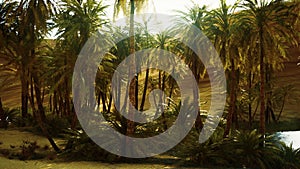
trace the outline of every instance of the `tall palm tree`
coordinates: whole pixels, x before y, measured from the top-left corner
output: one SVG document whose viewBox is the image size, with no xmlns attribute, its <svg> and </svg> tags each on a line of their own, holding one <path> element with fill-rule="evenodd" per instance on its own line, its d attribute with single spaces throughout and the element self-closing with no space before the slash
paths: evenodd
<svg viewBox="0 0 300 169">
<path fill-rule="evenodd" d="M 21 55 L 22 57 L 25 53 L 23 47 L 26 45 L 21 45 L 21 40 L 25 37 L 22 33 L 25 27 L 21 23 L 21 17 L 24 12 L 23 7 L 23 3 L 4 1 L 1 5 L 1 58 L 7 61 L 9 64 L 21 69 L 23 67 L 23 62 L 20 60 L 24 60 L 25 56 L 18 59 Z M 21 101 L 22 99 L 22 107 L 21 109 L 23 118 L 27 115 L 28 109 L 28 86 L 26 89 L 26 82 L 25 69 L 18 74 L 21 80 L 22 88 Z"/>
<path fill-rule="evenodd" d="M 45 125 L 45 111 L 43 106 L 43 102 L 41 90 L 42 86 L 41 85 L 41 81 L 39 72 L 36 69 L 34 62 L 36 62 L 37 53 L 36 49 L 40 44 L 41 40 L 45 35 L 48 31 L 48 26 L 47 21 L 51 18 L 54 13 L 54 8 L 55 10 L 54 3 L 50 0 L 26 0 L 23 4 L 21 3 L 23 11 L 21 15 L 21 23 L 22 27 L 19 33 L 24 35 L 26 47 L 30 47 L 28 49 L 24 48 L 26 53 L 23 53 L 21 61 L 22 65 L 21 69 L 23 74 L 21 78 L 22 85 L 22 89 L 24 88 L 25 91 L 27 91 L 29 82 L 27 76 L 33 79 L 35 95 L 36 100 L 38 109 L 36 113 L 37 121 L 45 136 L 49 141 L 55 151 L 60 152 L 60 150 L 50 135 Z M 24 39 L 20 39 L 22 44 Z M 25 96 L 28 96 L 27 92 Z M 21 104 L 27 104 L 26 102 Z M 26 36 L 27 38 L 28 41 L 26 41 Z"/>
<path fill-rule="evenodd" d="M 62 110 L 65 116 L 73 117 L 71 129 L 75 127 L 77 119 L 73 111 L 71 114 L 71 110 L 73 110 L 70 97 L 71 92 L 70 87 L 72 74 L 77 57 L 87 40 L 102 26 L 107 23 L 107 19 L 104 18 L 105 14 L 104 11 L 107 6 L 94 0 L 88 0 L 83 2 L 75 0 L 62 0 L 57 16 L 54 18 L 55 26 L 58 30 L 56 44 L 54 54 L 55 58 L 53 63 L 54 67 L 53 71 L 55 76 L 54 77 L 56 80 L 53 86 L 53 103 L 62 102 L 60 109 Z M 57 111 L 57 108 L 52 109 Z"/>
<path fill-rule="evenodd" d="M 19 3 L 19 8 L 22 12 L 20 18 L 23 18 L 20 20 L 19 35 L 19 42 L 21 46 L 22 50 L 21 56 L 21 74 L 22 96 L 22 116 L 26 116 L 27 112 L 28 96 L 29 96 L 28 91 L 28 87 L 29 83 L 28 79 L 30 79 L 30 73 L 35 73 L 34 71 L 30 71 L 31 67 L 30 67 L 34 61 L 35 57 L 35 48 L 39 45 L 40 41 L 47 32 L 48 31 L 47 20 L 49 20 L 54 13 L 54 2 L 50 0 L 26 0 Z M 34 76 L 37 77 L 39 76 Z"/>
<path fill-rule="evenodd" d="M 204 32 L 207 33 L 207 25 L 209 20 L 208 17 L 208 10 L 206 6 L 201 7 L 195 4 L 195 6 L 194 6 L 188 10 L 188 12 L 181 11 L 177 11 L 179 14 L 182 20 Z M 192 69 L 193 74 L 194 72 L 195 79 L 196 79 L 198 83 L 202 77 L 203 78 L 206 72 L 203 64 L 199 64 L 199 60 L 195 53 L 190 49 L 186 47 L 184 49 L 185 57 L 185 61 Z M 175 26 L 178 27 L 174 29 L 176 29 L 190 31 L 185 28 L 181 26 L 187 26 L 185 25 L 180 22 Z"/>
<path fill-rule="evenodd" d="M 134 54 L 135 50 L 135 46 L 134 29 L 134 15 L 136 10 L 139 11 L 141 10 L 144 3 L 148 1 L 144 0 L 131 0 L 129 1 L 130 17 L 130 25 L 129 29 L 130 45 L 130 54 Z M 129 95 L 130 101 L 137 110 L 138 106 L 138 96 L 137 98 L 138 92 L 138 77 L 136 74 L 134 81 L 135 82 L 129 84 L 131 90 L 129 91 Z M 125 9 L 128 9 L 128 1 L 126 0 L 116 0 L 115 3 L 115 12 L 116 14 L 122 9 L 125 15 L 128 15 L 128 11 Z M 127 133 L 128 135 L 132 135 L 134 133 L 135 125 L 133 121 L 128 120 L 127 125 Z M 132 70 L 136 69 L 135 68 L 135 61 L 131 59 L 130 63 L 131 62 L 129 67 L 128 74 L 131 74 Z M 129 110 L 129 114 L 131 111 L 133 110 Z M 124 97 L 127 98 L 127 97 L 128 96 Z M 133 119 L 132 116 L 131 119 Z"/>
<path fill-rule="evenodd" d="M 224 133 L 224 137 L 227 137 L 229 133 L 233 119 L 233 115 L 234 117 L 236 113 L 235 111 L 236 97 L 237 76 L 236 78 L 237 70 L 238 72 L 236 63 L 239 58 L 237 45 L 235 44 L 236 38 L 235 36 L 237 31 L 237 21 L 235 17 L 234 12 L 236 6 L 228 6 L 225 0 L 221 0 L 220 8 L 210 11 L 210 15 L 208 31 L 208 35 L 213 39 L 215 47 L 219 52 L 227 73 L 227 77 L 229 77 L 230 91 L 229 89 L 230 96 L 229 111 L 227 115 L 227 124 Z"/>
<path fill-rule="evenodd" d="M 206 32 L 207 28 L 208 16 L 208 11 L 206 6 L 201 7 L 195 4 L 194 7 L 190 8 L 188 12 L 178 11 L 177 11 L 179 14 L 182 20 L 177 23 L 176 26 L 175 30 L 177 29 L 181 31 L 184 30 L 189 31 L 191 31 L 185 28 L 186 24 L 184 23 L 180 23 L 183 21 L 195 27 L 204 32 Z M 188 66 L 191 68 L 197 82 L 199 83 L 201 78 L 204 78 L 205 73 L 206 75 L 206 70 L 203 64 L 200 62 L 198 57 L 193 50 L 185 46 L 184 46 L 182 50 L 183 50 L 183 58 Z M 200 132 L 201 128 L 202 130 L 203 124 L 199 113 L 198 115 L 195 122 L 195 126 Z M 198 93 L 194 92 L 194 95 L 198 97 Z M 198 36 L 196 35 L 191 35 L 191 37 L 194 36 Z"/>
<path fill-rule="evenodd" d="M 136 8 L 138 12 L 146 1 L 148 0 L 130 0 L 129 2 L 130 8 L 129 6 L 130 12 L 130 22 L 129 35 L 130 39 L 129 42 L 130 50 L 130 54 L 134 55 L 135 49 L 134 27 L 134 15 L 136 10 Z M 138 107 L 138 75 L 136 75 L 133 83 L 128 82 L 129 87 L 130 91 L 128 96 L 124 96 L 126 100 L 129 95 L 129 99 L 135 109 L 139 108 Z M 126 16 L 128 13 L 126 9 L 127 9 L 128 0 L 116 0 L 115 3 L 115 13 L 118 13 L 120 10 L 120 6 Z M 130 136 L 134 134 L 135 128 L 135 123 L 131 120 L 127 120 L 126 130 L 126 134 Z M 131 62 L 129 66 L 128 73 L 130 75 L 132 71 L 136 68 L 135 64 L 135 60 L 130 60 L 130 62 Z M 129 109 L 129 118 L 133 119 L 133 114 L 130 113 L 131 112 L 133 112 L 133 110 Z M 127 148 L 126 147 L 122 147 L 123 151 L 129 151 L 125 149 Z M 125 140 L 127 144 L 127 142 L 129 141 Z M 132 145 L 128 145 L 129 147 Z"/>
<path fill-rule="evenodd" d="M 9 52 L 7 59 L 12 61 L 11 63 L 15 64 L 18 71 L 21 83 L 21 93 L 22 107 L 21 109 L 23 118 L 27 116 L 28 109 L 29 87 L 30 79 L 33 79 L 31 86 L 34 86 L 35 91 L 35 95 L 38 107 L 38 111 L 33 111 L 37 118 L 36 119 L 43 133 L 48 139 L 51 144 L 56 151 L 60 151 L 60 150 L 55 143 L 49 134 L 44 124 L 44 120 L 45 112 L 43 106 L 43 101 L 41 91 L 41 83 L 38 71 L 36 70 L 37 66 L 35 64 L 37 61 L 37 57 L 39 54 L 36 49 L 40 46 L 43 39 L 48 30 L 47 24 L 47 20 L 52 16 L 53 9 L 52 2 L 49 0 L 46 1 L 42 0 L 25 0 L 18 3 L 13 13 L 6 16 L 11 16 L 12 24 L 7 24 L 13 27 L 12 31 L 8 34 L 10 37 L 9 47 L 7 48 Z M 33 103 L 32 105 L 33 110 L 35 110 Z M 34 97 L 32 91 L 32 99 Z"/>
<path fill-rule="evenodd" d="M 251 40 L 248 45 L 254 50 L 258 51 L 260 71 L 260 133 L 265 135 L 265 109 L 266 105 L 265 100 L 266 93 L 265 88 L 265 74 L 266 69 L 265 65 L 270 63 L 277 62 L 282 58 L 286 58 L 286 51 L 285 47 L 286 43 L 290 43 L 294 44 L 297 43 L 294 27 L 294 23 L 286 22 L 292 17 L 296 17 L 292 14 L 292 10 L 294 7 L 294 5 L 288 5 L 281 0 L 273 0 L 268 2 L 264 0 L 263 1 L 251 0 L 245 0 L 242 6 L 245 10 L 239 13 L 239 16 L 243 23 L 250 29 Z"/>
</svg>

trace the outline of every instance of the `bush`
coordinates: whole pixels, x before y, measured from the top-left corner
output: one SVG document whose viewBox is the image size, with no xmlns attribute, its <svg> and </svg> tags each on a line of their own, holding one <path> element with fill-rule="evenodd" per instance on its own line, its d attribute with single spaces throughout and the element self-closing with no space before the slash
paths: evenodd
<svg viewBox="0 0 300 169">
<path fill-rule="evenodd" d="M 10 124 L 12 124 L 17 125 L 18 121 L 18 115 L 20 114 L 20 110 L 15 108 L 11 109 L 10 109 L 6 107 L 2 109 L 4 110 L 2 115 L 0 116 L 3 118 L 0 118 L 0 128 L 4 128 L 7 129 Z"/>
<path fill-rule="evenodd" d="M 61 134 L 65 132 L 64 131 L 68 129 L 71 125 L 68 119 L 69 118 L 64 118 L 56 116 L 50 115 L 50 114 L 46 116 L 46 124 L 48 129 L 51 136 L 56 137 L 60 137 L 64 136 Z"/>
<path fill-rule="evenodd" d="M 229 161 L 225 158 L 222 146 L 224 141 L 222 137 L 224 132 L 222 128 L 218 127 L 210 138 L 205 142 L 201 144 L 199 144 L 199 133 L 194 129 L 190 132 L 188 136 L 178 145 L 171 151 L 175 151 L 175 156 L 179 156 L 183 158 L 187 158 L 191 160 L 191 162 L 198 164 L 202 166 L 206 166 L 206 167 L 219 165 L 223 166 L 227 166 L 229 165 Z"/>
<path fill-rule="evenodd" d="M 222 166 L 238 168 L 251 168 L 270 169 L 277 168 L 281 166 L 280 168 L 285 168 L 298 169 L 299 165 L 300 149 L 294 150 L 290 147 L 286 146 L 281 142 L 279 137 L 275 135 L 268 135 L 264 137 L 255 130 L 249 131 L 245 131 L 241 132 L 239 131 L 233 132 L 229 138 L 222 138 L 222 130 L 218 129 L 209 139 L 209 140 L 202 144 L 188 144 L 193 146 L 185 145 L 184 149 L 188 150 L 184 153 L 190 156 L 191 160 L 203 166 Z"/>
<path fill-rule="evenodd" d="M 101 148 L 95 143 L 91 140 L 87 134 L 81 130 L 68 130 L 65 135 L 65 137 L 68 141 L 64 153 L 61 155 L 69 160 L 78 160 L 95 161 L 112 162 L 118 159 L 119 159 L 119 157 L 113 154 L 112 154 Z"/>
<path fill-rule="evenodd" d="M 279 155 L 281 159 L 281 160 L 278 165 L 280 168 L 285 169 L 300 169 L 300 148 L 296 149 L 294 149 L 292 148 L 292 144 L 290 144 L 290 146 L 285 145 L 287 144 L 282 143 L 282 147 L 281 145 Z"/>
<path fill-rule="evenodd" d="M 231 163 L 233 167 L 240 167 L 259 168 L 263 169 L 272 168 L 276 168 L 276 162 L 281 159 L 278 154 L 280 142 L 279 138 L 274 135 L 270 135 L 264 137 L 255 130 L 247 131 L 243 132 L 237 131 L 232 138 L 232 141 L 223 146 L 226 147 L 226 151 L 229 151 L 228 155 L 229 154 L 233 160 Z"/>
</svg>

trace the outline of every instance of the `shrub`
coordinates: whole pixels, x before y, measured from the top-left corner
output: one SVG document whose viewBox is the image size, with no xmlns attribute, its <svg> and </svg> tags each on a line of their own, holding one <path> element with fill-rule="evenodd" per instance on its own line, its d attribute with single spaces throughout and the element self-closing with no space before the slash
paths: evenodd
<svg viewBox="0 0 300 169">
<path fill-rule="evenodd" d="M 119 158 L 115 155 L 108 152 L 100 147 L 90 139 L 90 138 L 86 133 L 81 130 L 74 130 L 68 129 L 70 130 L 66 131 L 65 138 L 68 140 L 65 151 L 62 154 L 62 156 L 70 160 L 80 160 L 93 161 L 97 161 L 112 162 Z"/>
<path fill-rule="evenodd" d="M 186 149 L 185 154 L 190 155 L 191 159 L 195 162 L 203 166 L 222 166 L 238 168 L 251 168 L 270 169 L 277 168 L 285 161 L 285 165 L 289 167 L 290 162 L 282 157 L 284 154 L 283 152 L 288 153 L 281 149 L 282 143 L 279 138 L 275 135 L 268 135 L 264 137 L 255 130 L 249 131 L 237 131 L 233 132 L 229 138 L 222 138 L 223 134 L 220 128 L 209 138 L 209 140 L 202 144 L 185 144 L 184 149 Z M 299 152 L 295 151 L 292 159 L 297 159 Z M 295 160 L 292 160 L 292 163 L 296 165 Z"/>
<path fill-rule="evenodd" d="M 10 109 L 6 107 L 2 110 L 4 110 L 2 115 L 1 116 L 2 118 L 0 120 L 0 128 L 4 128 L 7 129 L 10 123 L 11 124 L 17 125 L 18 121 L 18 116 L 20 113 L 19 109 L 14 108 Z"/>
<path fill-rule="evenodd" d="M 179 145 L 175 147 L 175 150 L 176 156 L 180 156 L 184 158 L 188 158 L 194 163 L 200 164 L 202 166 L 213 166 L 218 165 L 227 166 L 229 165 L 229 161 L 228 161 L 226 156 L 224 156 L 224 152 L 222 147 L 223 145 L 223 141 L 224 141 L 222 137 L 224 132 L 222 128 L 218 127 L 210 138 L 205 142 L 201 144 L 198 143 L 199 136 L 198 132 L 193 129 L 189 134 Z"/>
<path fill-rule="evenodd" d="M 276 167 L 276 161 L 281 160 L 278 154 L 279 150 L 279 145 L 280 143 L 279 138 L 274 135 L 270 135 L 264 137 L 255 130 L 250 131 L 246 131 L 244 132 L 236 131 L 231 142 L 230 142 L 225 145 L 226 149 L 234 160 L 231 163 L 233 167 L 242 167 L 259 168 L 263 169 L 272 168 Z"/>
<path fill-rule="evenodd" d="M 46 116 L 46 121 L 47 127 L 49 131 L 51 136 L 56 137 L 62 137 L 62 133 L 64 133 L 64 131 L 68 129 L 71 125 L 68 119 L 69 118 L 64 118 L 56 116 L 50 115 L 50 114 Z"/>
<path fill-rule="evenodd" d="M 47 154 L 43 153 L 45 151 L 41 151 L 41 149 L 39 145 L 38 145 L 36 141 L 27 141 L 23 140 L 23 144 L 19 146 L 18 147 L 21 149 L 17 149 L 17 147 L 12 145 L 11 146 L 12 149 L 16 149 L 18 151 L 9 151 L 8 156 L 7 154 L 8 158 L 13 159 L 28 160 L 41 159 L 47 156 L 45 155 Z"/>
<path fill-rule="evenodd" d="M 278 166 L 283 169 L 300 169 L 300 148 L 296 149 L 293 149 L 291 143 L 288 147 L 285 143 L 282 143 L 280 149 L 279 155 L 282 160 L 280 161 L 279 162 Z"/>
</svg>

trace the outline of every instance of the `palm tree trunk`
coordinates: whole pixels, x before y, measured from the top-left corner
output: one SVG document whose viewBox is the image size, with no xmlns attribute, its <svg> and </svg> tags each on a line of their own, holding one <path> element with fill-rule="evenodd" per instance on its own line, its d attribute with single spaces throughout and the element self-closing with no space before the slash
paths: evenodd
<svg viewBox="0 0 300 169">
<path fill-rule="evenodd" d="M 106 94 L 104 94 L 104 93 L 100 91 L 101 95 L 100 93 L 101 96 L 102 104 L 103 109 L 102 107 L 103 112 L 106 112 L 107 111 L 106 104 Z"/>
<path fill-rule="evenodd" d="M 227 122 L 223 137 L 228 137 L 232 124 L 233 114 L 234 116 L 235 110 L 235 92 L 236 76 L 234 61 L 234 59 L 231 59 L 231 81 L 230 85 L 231 83 L 230 92 L 230 106 L 229 111 L 227 117 Z"/>
<path fill-rule="evenodd" d="M 264 59 L 264 46 L 263 35 L 263 31 L 261 28 L 259 32 L 260 44 L 260 49 L 259 47 L 260 53 L 260 78 L 261 82 L 260 89 L 260 132 L 263 136 L 265 133 L 265 76 Z"/>
<path fill-rule="evenodd" d="M 160 108 L 160 110 L 162 118 L 164 131 L 168 130 L 167 129 L 167 122 L 164 111 L 163 110 L 163 104 L 162 104 L 164 101 L 164 99 L 161 95 L 160 97 L 160 101 L 161 105 L 159 106 Z M 163 94 L 165 90 L 165 85 L 166 77 L 165 73 L 163 73 L 162 83 L 162 87 L 161 87 Z"/>
<path fill-rule="evenodd" d="M 285 103 L 287 94 L 286 92 L 283 97 L 283 102 L 278 115 L 276 119 L 276 121 L 280 121 L 279 120 L 282 114 Z"/>
<path fill-rule="evenodd" d="M 32 110 L 34 119 L 35 117 L 36 119 L 36 110 L 35 106 L 34 97 L 35 96 L 34 93 L 34 88 L 33 79 L 31 76 L 30 80 L 31 78 L 30 83 L 30 89 L 31 97 L 30 95 L 29 100 Z"/>
<path fill-rule="evenodd" d="M 134 0 L 130 0 L 130 28 L 129 32 L 130 40 L 130 54 L 134 55 L 135 49 L 134 29 L 134 11 L 135 9 Z M 134 119 L 134 114 L 132 114 L 133 110 L 131 110 L 137 106 L 136 104 L 135 106 L 136 101 L 135 96 L 136 87 L 135 89 L 136 82 L 131 83 L 129 82 L 128 82 L 130 86 L 129 89 L 129 99 L 131 104 L 132 102 L 133 106 L 134 107 L 130 107 L 129 110 L 129 115 L 130 119 Z M 127 136 L 131 136 L 134 134 L 135 126 L 134 121 L 128 120 L 127 121 L 127 127 L 126 134 Z M 130 153 L 130 147 L 134 145 L 130 145 L 130 143 L 126 138 L 126 146 L 124 145 L 123 149 L 126 153 Z M 131 71 L 135 69 L 135 59 L 131 59 L 131 62 L 129 68 L 129 76 L 131 73 Z M 136 81 L 136 78 L 135 79 Z"/>
<path fill-rule="evenodd" d="M 52 112 L 52 94 L 49 94 L 49 111 Z"/>
<path fill-rule="evenodd" d="M 41 98 L 41 93 L 40 86 L 38 78 L 35 71 L 34 73 L 33 71 L 33 76 L 35 92 L 36 100 L 38 107 L 38 112 L 36 113 L 37 117 L 36 119 L 43 133 L 50 143 L 55 151 L 58 152 L 60 152 L 61 151 L 52 138 L 49 133 L 45 125 L 43 124 L 45 123 L 42 117 L 45 113 L 43 105 Z"/>
<path fill-rule="evenodd" d="M 22 66 L 21 75 L 21 106 L 22 118 L 25 118 L 27 116 L 28 112 L 28 85 L 27 72 L 27 68 L 24 67 L 24 63 Z"/>
<path fill-rule="evenodd" d="M 5 116 L 3 107 L 1 97 L 0 98 L 0 126 L 1 128 L 6 126 Z"/>
<path fill-rule="evenodd" d="M 175 83 L 173 79 L 170 79 L 170 83 L 171 87 L 169 92 L 169 96 L 167 97 L 169 97 L 168 102 L 167 106 L 168 105 L 167 107 L 169 107 L 171 103 L 171 98 L 173 93 L 174 87 L 175 86 L 174 83 Z"/>
<path fill-rule="evenodd" d="M 248 112 L 249 124 L 249 128 L 253 127 L 252 126 L 252 107 L 251 98 L 252 94 L 251 90 L 252 86 L 252 71 L 250 71 L 248 77 L 248 91 L 249 89 L 248 93 L 249 91 L 248 96 L 249 101 L 248 108 Z"/>
<path fill-rule="evenodd" d="M 109 101 L 107 110 L 108 114 L 111 110 L 112 102 L 112 93 L 110 93 Z"/>
<path fill-rule="evenodd" d="M 144 110 L 144 106 L 147 92 L 148 85 L 149 75 L 150 69 L 147 69 L 146 72 L 144 84 L 144 88 L 142 98 L 140 107 L 140 111 L 143 111 Z"/>
<path fill-rule="evenodd" d="M 138 81 L 139 77 L 138 79 L 138 73 L 136 73 L 135 78 L 135 87 L 134 85 L 135 89 L 135 97 L 134 95 L 135 100 L 135 104 L 134 105 L 135 109 L 138 109 L 138 100 L 139 100 L 138 96 L 139 92 L 138 93 L 138 88 L 139 84 L 138 86 Z M 138 59 L 136 57 L 136 62 L 135 60 L 136 66 L 136 72 L 138 70 L 137 63 L 139 63 Z"/>
<path fill-rule="evenodd" d="M 58 104 L 57 98 L 58 100 L 57 96 L 58 98 L 57 93 L 57 92 L 55 89 L 53 96 L 53 113 L 57 115 L 58 116 L 59 116 L 58 111 L 58 105 L 57 102 Z"/>
<path fill-rule="evenodd" d="M 101 99 L 101 92 L 99 91 L 97 99 L 97 105 L 100 109 Z"/>
<path fill-rule="evenodd" d="M 237 105 L 235 103 L 236 103 L 237 93 L 237 87 L 239 87 L 240 77 L 240 70 L 239 68 L 233 72 L 235 72 L 235 84 L 234 84 L 236 89 L 234 90 L 234 108 L 233 112 L 234 118 L 235 128 L 238 129 L 239 129 L 239 127 L 238 114 L 236 110 L 237 110 Z"/>
<path fill-rule="evenodd" d="M 265 74 L 266 78 L 266 84 L 267 88 L 266 99 L 267 104 L 266 111 L 266 122 L 268 125 L 271 121 L 271 117 L 273 121 L 276 122 L 276 119 L 272 106 L 271 98 L 272 94 L 272 86 L 271 82 L 272 74 L 272 66 L 271 64 L 267 64 L 265 65 L 266 70 Z"/>
<path fill-rule="evenodd" d="M 65 82 L 65 106 L 66 116 L 70 116 L 71 113 L 69 112 L 71 111 L 70 104 L 70 94 L 69 89 L 68 80 L 66 77 Z"/>
<path fill-rule="evenodd" d="M 196 98 L 193 99 L 197 99 L 197 105 L 194 106 L 197 107 L 198 107 L 198 112 L 195 123 L 195 127 L 198 132 L 200 132 L 203 127 L 203 123 L 201 119 L 201 107 L 199 107 L 198 103 L 199 94 L 198 92 L 200 91 L 193 89 L 193 93 Z M 194 63 L 192 63 L 193 69 L 193 73 L 195 76 L 197 82 L 197 86 L 200 81 L 200 71 L 197 71 L 197 66 L 199 66 L 197 63 L 196 65 L 197 61 L 196 59 Z"/>
</svg>

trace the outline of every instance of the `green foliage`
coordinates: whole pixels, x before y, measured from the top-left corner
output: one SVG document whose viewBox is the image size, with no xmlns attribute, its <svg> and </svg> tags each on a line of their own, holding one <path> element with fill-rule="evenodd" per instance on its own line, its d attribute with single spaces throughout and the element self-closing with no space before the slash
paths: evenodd
<svg viewBox="0 0 300 169">
<path fill-rule="evenodd" d="M 241 167 L 244 166 L 252 168 L 274 168 L 276 163 L 275 162 L 281 159 L 278 155 L 278 151 L 279 151 L 278 147 L 280 143 L 279 139 L 274 135 L 266 136 L 265 137 L 260 134 L 255 130 L 251 130 L 253 131 L 249 131 L 241 132 L 237 131 L 232 138 L 225 146 L 228 150 L 233 160 L 232 164 L 237 167 Z"/>
<path fill-rule="evenodd" d="M 182 151 L 177 151 L 178 154 L 182 155 L 182 157 L 190 157 L 191 160 L 203 166 L 211 166 L 218 165 L 216 166 L 239 167 L 254 168 L 269 169 L 276 168 L 282 166 L 279 168 L 295 168 L 299 167 L 299 149 L 294 150 L 291 146 L 287 146 L 281 142 L 279 137 L 276 135 L 268 135 L 264 137 L 255 130 L 249 131 L 242 131 L 244 132 L 237 131 L 231 134 L 230 138 L 222 138 L 224 131 L 218 128 L 214 134 L 205 142 L 202 144 L 197 143 L 198 135 L 196 132 L 192 133 L 179 145 L 184 147 L 180 149 L 181 148 L 177 147 Z"/>
<path fill-rule="evenodd" d="M 71 117 L 62 118 L 57 116 L 49 115 L 47 115 L 46 118 L 46 124 L 50 134 L 54 137 L 62 137 L 62 133 L 71 126 L 69 118 Z"/>
<path fill-rule="evenodd" d="M 2 109 L 4 109 L 4 110 L 3 114 L 0 116 L 4 118 L 2 119 L 0 119 L 0 128 L 5 128 L 7 129 L 9 125 L 9 124 L 18 125 L 19 123 L 18 121 L 20 113 L 20 110 L 16 108 L 12 108 L 12 109 L 6 107 Z"/>
<path fill-rule="evenodd" d="M 80 160 L 95 161 L 112 162 L 118 159 L 118 156 L 112 154 L 101 148 L 95 143 L 94 143 L 86 133 L 81 130 L 66 130 L 65 133 L 67 133 L 63 136 L 69 141 L 67 142 L 65 151 L 62 153 L 62 157 L 63 157 L 69 160 Z"/>
<path fill-rule="evenodd" d="M 199 139 L 199 133 L 194 129 L 192 129 L 185 139 L 179 144 L 171 150 L 168 153 L 175 156 L 180 157 L 184 159 L 188 159 L 192 162 L 200 165 L 203 166 L 209 167 L 218 165 L 223 166 L 228 166 L 229 164 L 229 160 L 228 162 L 226 158 L 224 158 L 224 153 L 221 146 L 222 146 L 223 138 L 222 138 L 224 131 L 222 128 L 218 127 L 213 134 L 208 140 L 201 144 L 200 145 L 198 141 Z"/>
<path fill-rule="evenodd" d="M 220 128 L 218 128 L 214 134 L 205 142 L 202 144 L 197 144 L 196 148 L 190 147 L 190 151 L 191 149 L 193 151 L 190 153 L 195 155 L 191 157 L 191 160 L 203 166 L 212 166 L 216 165 L 223 166 L 228 166 L 230 161 L 227 159 L 227 155 L 226 155 L 228 152 L 223 151 L 223 142 L 224 140 L 222 139 L 223 133 L 224 131 Z"/>
<path fill-rule="evenodd" d="M 283 143 L 282 144 L 281 148 L 280 146 L 279 156 L 281 160 L 279 162 L 278 166 L 281 166 L 278 168 L 285 169 L 300 169 L 300 148 L 296 149 L 292 148 L 292 144 L 289 145 L 289 146 Z"/>
</svg>

